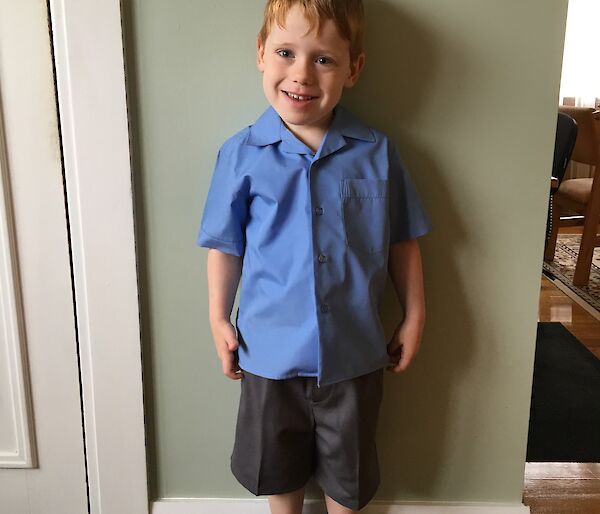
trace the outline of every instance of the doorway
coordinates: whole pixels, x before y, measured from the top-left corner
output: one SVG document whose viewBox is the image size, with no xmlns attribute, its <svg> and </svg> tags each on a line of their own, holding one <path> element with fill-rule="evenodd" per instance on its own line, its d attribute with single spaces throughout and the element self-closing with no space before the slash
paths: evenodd
<svg viewBox="0 0 600 514">
<path fill-rule="evenodd" d="M 600 289 L 600 248 L 596 248 L 588 284 L 578 287 L 573 284 L 573 276 L 583 229 L 583 217 L 572 211 L 569 223 L 559 227 L 554 259 L 544 264 L 540 287 L 538 323 L 560 323 L 565 337 L 571 341 L 564 348 L 584 348 L 581 361 L 573 359 L 572 372 L 578 374 L 574 366 L 585 365 L 584 357 L 593 364 L 594 356 L 600 364 Z M 538 458 L 531 462 L 526 462 L 523 500 L 533 514 L 545 512 L 595 512 L 600 510 L 600 463 L 590 455 L 582 455 L 580 449 L 578 462 L 540 462 Z M 569 0 L 559 104 L 599 109 L 600 105 L 600 76 L 596 66 L 589 64 L 595 61 L 595 50 L 600 43 L 593 21 L 600 13 L 600 6 L 595 3 L 578 0 Z M 563 180 L 593 178 L 598 171 L 592 166 L 571 161 Z M 534 394 L 543 394 L 541 382 L 554 364 L 549 359 L 542 368 L 540 363 L 539 377 L 534 376 Z M 575 426 L 556 441 L 557 445 L 574 438 L 580 427 Z M 538 400 L 533 408 L 558 402 L 558 396 L 549 396 Z M 565 398 L 561 399 L 573 405 L 573 419 L 580 419 L 582 415 L 576 413 L 577 398 Z M 553 343 L 538 334 L 538 351 L 545 351 L 542 345 Z M 580 384 L 580 391 L 585 392 L 586 385 Z M 537 430 L 534 423 L 529 430 Z M 536 432 L 536 440 L 542 436 Z M 600 224 L 595 232 L 600 233 Z"/>
</svg>

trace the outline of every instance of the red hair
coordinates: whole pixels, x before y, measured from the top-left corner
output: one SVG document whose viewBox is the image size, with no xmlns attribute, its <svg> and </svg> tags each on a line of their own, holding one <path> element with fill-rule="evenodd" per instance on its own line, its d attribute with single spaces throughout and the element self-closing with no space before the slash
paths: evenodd
<svg viewBox="0 0 600 514">
<path fill-rule="evenodd" d="M 364 18 L 364 11 L 362 0 L 268 0 L 264 12 L 264 19 L 262 27 L 258 35 L 259 42 L 264 45 L 272 26 L 276 23 L 283 28 L 288 11 L 296 4 L 300 6 L 309 23 L 309 32 L 316 28 L 319 33 L 322 21 L 332 19 L 341 37 L 347 40 L 350 46 L 350 59 L 354 61 L 363 50 Z"/>
</svg>

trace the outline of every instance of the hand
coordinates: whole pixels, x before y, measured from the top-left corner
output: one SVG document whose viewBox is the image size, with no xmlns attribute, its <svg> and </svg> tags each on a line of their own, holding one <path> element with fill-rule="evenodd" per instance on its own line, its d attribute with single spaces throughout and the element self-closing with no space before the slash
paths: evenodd
<svg viewBox="0 0 600 514">
<path fill-rule="evenodd" d="M 240 346 L 236 336 L 236 330 L 229 320 L 225 319 L 221 319 L 211 323 L 211 329 L 217 354 L 222 364 L 223 373 L 228 377 L 234 380 L 244 379 L 244 375 L 239 366 L 236 349 Z"/>
<path fill-rule="evenodd" d="M 400 373 L 406 369 L 418 351 L 424 326 L 424 322 L 415 322 L 405 319 L 404 322 L 398 325 L 391 339 L 387 345 L 387 352 L 390 357 L 390 363 L 385 370 L 396 373 Z"/>
</svg>

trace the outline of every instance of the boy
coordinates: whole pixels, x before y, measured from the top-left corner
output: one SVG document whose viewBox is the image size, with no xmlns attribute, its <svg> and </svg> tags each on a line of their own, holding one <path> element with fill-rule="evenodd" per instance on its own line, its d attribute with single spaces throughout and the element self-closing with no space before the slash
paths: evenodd
<svg viewBox="0 0 600 514">
<path fill-rule="evenodd" d="M 409 176 L 386 135 L 363 124 L 338 104 L 344 88 L 354 86 L 365 63 L 362 41 L 364 18 L 361 0 L 267 0 L 263 26 L 257 41 L 257 66 L 263 74 L 263 89 L 270 106 L 256 122 L 228 139 L 219 151 L 196 243 L 208 248 L 209 319 L 216 348 L 225 376 L 242 381 L 231 470 L 241 484 L 255 495 L 267 495 L 272 514 L 296 514 L 302 511 L 305 484 L 312 474 L 323 490 L 329 514 L 353 513 L 363 508 L 375 494 L 380 482 L 375 435 L 382 393 L 383 370 L 403 372 L 417 352 L 425 320 L 425 310 L 420 252 L 416 238 L 433 228 Z M 378 313 L 388 271 L 406 313 L 387 346 Z M 242 285 L 235 329 L 229 318 L 243 266 Z"/>
</svg>

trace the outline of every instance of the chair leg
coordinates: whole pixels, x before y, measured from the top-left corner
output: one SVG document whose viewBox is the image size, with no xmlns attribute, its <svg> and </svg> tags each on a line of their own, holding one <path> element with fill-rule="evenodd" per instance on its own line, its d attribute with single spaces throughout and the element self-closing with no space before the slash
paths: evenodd
<svg viewBox="0 0 600 514">
<path fill-rule="evenodd" d="M 597 234 L 596 234 L 598 223 L 598 216 L 586 215 L 578 255 L 573 281 L 573 284 L 577 286 L 583 286 L 588 285 Z"/>
<path fill-rule="evenodd" d="M 555 253 L 558 230 L 560 221 L 560 211 L 559 207 L 554 200 L 554 195 L 550 196 L 551 207 L 550 207 L 552 219 L 552 224 L 551 233 L 549 238 L 547 242 L 544 254 L 544 260 L 548 262 L 552 262 L 554 258 Z"/>
</svg>

